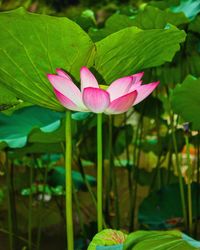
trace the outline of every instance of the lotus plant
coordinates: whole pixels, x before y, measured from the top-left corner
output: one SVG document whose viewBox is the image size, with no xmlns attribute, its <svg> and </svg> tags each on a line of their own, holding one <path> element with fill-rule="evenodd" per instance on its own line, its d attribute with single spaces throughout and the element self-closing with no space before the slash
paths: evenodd
<svg viewBox="0 0 200 250">
<path fill-rule="evenodd" d="M 119 114 L 126 112 L 135 105 L 143 100 L 152 93 L 153 90 L 158 86 L 159 82 L 153 82 L 142 86 L 142 80 L 143 72 L 117 79 L 108 86 L 103 85 L 99 85 L 95 77 L 87 67 L 82 67 L 80 71 L 81 89 L 76 86 L 69 75 L 61 69 L 56 69 L 56 74 L 48 74 L 47 76 L 53 87 L 53 89 L 57 98 L 60 102 L 67 110 L 97 113 L 97 215 L 98 231 L 103 230 L 103 218 L 102 213 L 103 209 L 102 202 L 102 126 L 102 112 L 108 115 Z M 72 209 L 72 193 L 71 170 L 71 128 L 70 111 L 67 111 L 66 118 L 66 165 L 66 217 L 68 245 L 68 250 L 73 250 L 73 232 Z"/>
</svg>

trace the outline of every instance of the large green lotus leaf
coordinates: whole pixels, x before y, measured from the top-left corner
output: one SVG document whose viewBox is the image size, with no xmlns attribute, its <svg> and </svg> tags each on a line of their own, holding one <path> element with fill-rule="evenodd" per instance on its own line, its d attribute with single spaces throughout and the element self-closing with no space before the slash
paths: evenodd
<svg viewBox="0 0 200 250">
<path fill-rule="evenodd" d="M 142 250 L 146 249 L 151 250 L 164 250 L 168 249 L 179 250 L 190 250 L 199 249 L 199 246 L 195 247 L 193 243 L 190 242 L 194 241 L 196 244 L 196 241 L 192 239 L 192 241 L 188 239 L 181 232 L 177 231 L 146 231 L 136 231 L 136 232 L 129 234 L 124 244 L 123 250 Z"/>
<path fill-rule="evenodd" d="M 188 122 L 192 122 L 193 129 L 198 130 L 200 129 L 200 98 L 199 100 L 200 92 L 200 78 L 196 79 L 192 76 L 188 76 L 184 81 L 182 84 L 177 85 L 173 92 L 171 102 L 172 100 L 172 107 L 175 113 L 181 115 L 184 120 Z"/>
<path fill-rule="evenodd" d="M 29 143 L 49 143 L 47 144 L 56 143 L 60 143 L 65 141 L 65 124 L 64 120 L 60 120 L 59 122 L 60 126 L 55 130 L 50 133 L 45 133 L 41 130 L 37 129 L 34 129 L 29 133 L 28 140 Z"/>
<path fill-rule="evenodd" d="M 5 86 L 0 85 L 0 111 L 1 111 L 8 108 L 13 106 L 19 104 L 20 101 L 19 101 L 13 93 L 4 87 Z"/>
<path fill-rule="evenodd" d="M 102 40 L 96 43 L 97 51 L 95 59 L 95 68 L 103 77 L 107 84 L 108 83 L 116 79 L 116 78 L 131 74 L 135 72 L 141 71 L 143 69 L 160 65 L 167 61 L 171 61 L 174 55 L 180 48 L 179 43 L 183 42 L 185 38 L 185 32 L 173 27 L 165 30 L 160 29 L 148 30 L 142 30 L 138 28 L 134 27 L 130 27 L 119 31 L 108 36 Z"/>
<path fill-rule="evenodd" d="M 111 250 L 119 250 L 123 249 L 121 247 L 127 236 L 127 235 L 120 231 L 116 230 L 108 229 L 106 229 L 96 234 L 89 245 L 87 250 L 97 250 L 95 249 L 102 250 L 106 249 Z M 117 246 L 118 244 L 118 248 L 103 248 L 103 246 Z"/>
<path fill-rule="evenodd" d="M 168 10 L 163 11 L 157 8 L 151 6 L 147 6 L 142 12 L 139 12 L 139 13 L 134 20 L 134 21 L 133 25 L 138 27 L 142 29 L 164 28 L 167 24 L 168 23 L 177 26 L 181 24 L 188 23 L 189 21 L 183 13 L 174 13 Z"/>
<path fill-rule="evenodd" d="M 37 106 L 30 106 L 32 107 L 27 107 L 16 111 L 10 116 L 0 113 L 0 142 L 6 143 L 10 148 L 20 148 L 26 145 L 29 135 L 33 129 L 39 129 L 41 132 L 49 134 L 59 128 L 61 123 L 61 119 L 64 115 L 64 113 L 55 112 L 48 109 Z M 38 136 L 38 142 L 41 142 Z M 57 142 L 56 138 L 53 139 Z"/>
<path fill-rule="evenodd" d="M 63 107 L 58 103 L 52 90 L 52 86 L 47 79 L 46 73 L 54 73 L 56 68 L 63 68 L 78 80 L 80 67 L 84 65 L 90 65 L 90 60 L 94 45 L 88 35 L 75 23 L 67 18 L 42 15 L 35 14 L 26 12 L 22 7 L 16 10 L 0 13 L 0 84 L 15 92 L 16 96 L 26 101 L 56 110 L 63 110 Z"/>
<path fill-rule="evenodd" d="M 191 19 L 195 17 L 200 11 L 200 1 L 196 0 L 181 0 L 179 5 L 171 7 L 171 10 L 176 13 L 183 12 L 187 17 Z"/>
</svg>

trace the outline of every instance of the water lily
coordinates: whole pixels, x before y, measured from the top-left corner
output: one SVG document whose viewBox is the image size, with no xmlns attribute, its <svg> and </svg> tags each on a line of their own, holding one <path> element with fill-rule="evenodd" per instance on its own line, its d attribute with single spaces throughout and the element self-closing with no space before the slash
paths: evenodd
<svg viewBox="0 0 200 250">
<path fill-rule="evenodd" d="M 55 94 L 62 105 L 68 109 L 73 111 L 92 112 L 96 113 L 117 114 L 123 113 L 127 111 L 134 105 L 140 102 L 152 93 L 153 90 L 158 86 L 159 82 L 153 82 L 148 84 L 142 85 L 141 77 L 143 76 L 143 72 L 117 79 L 105 90 L 99 85 L 94 75 L 90 71 L 87 67 L 82 67 L 80 71 L 81 85 L 81 90 L 74 84 L 70 76 L 61 69 L 56 69 L 57 74 L 48 74 L 47 76 L 49 80 L 53 87 Z"/>
</svg>

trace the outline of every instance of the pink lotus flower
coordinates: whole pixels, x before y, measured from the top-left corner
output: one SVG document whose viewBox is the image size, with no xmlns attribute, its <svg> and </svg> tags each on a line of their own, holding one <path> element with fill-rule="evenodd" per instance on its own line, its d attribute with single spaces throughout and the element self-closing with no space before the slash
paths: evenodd
<svg viewBox="0 0 200 250">
<path fill-rule="evenodd" d="M 81 91 L 73 82 L 69 75 L 60 69 L 56 69 L 57 75 L 53 74 L 48 74 L 47 76 L 50 82 L 53 86 L 55 94 L 62 105 L 68 109 L 75 111 L 90 112 L 99 113 L 114 114 L 118 114 L 123 113 L 127 111 L 134 105 L 140 102 L 152 93 L 152 92 L 157 86 L 160 82 L 155 82 L 143 85 L 141 79 L 143 75 L 143 72 L 117 79 L 105 90 L 100 88 L 98 83 L 96 79 L 92 73 L 86 67 L 82 67 L 80 71 L 81 81 Z"/>
</svg>

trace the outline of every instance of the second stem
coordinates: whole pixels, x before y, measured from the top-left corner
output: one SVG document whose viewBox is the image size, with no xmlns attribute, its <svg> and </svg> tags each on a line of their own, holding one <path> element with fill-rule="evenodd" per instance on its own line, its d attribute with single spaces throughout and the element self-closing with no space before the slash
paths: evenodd
<svg viewBox="0 0 200 250">
<path fill-rule="evenodd" d="M 103 200 L 102 191 L 102 173 L 103 169 L 102 158 L 102 114 L 97 114 L 97 216 L 98 232 L 100 232 L 103 228 L 103 219 L 102 212 L 103 214 L 102 198 Z"/>
<path fill-rule="evenodd" d="M 71 129 L 71 113 L 70 111 L 66 111 L 66 125 L 65 130 L 66 140 L 66 144 L 65 163 L 65 170 L 66 178 L 65 182 L 66 186 L 66 220 L 67 238 L 67 242 L 68 250 L 74 250 L 73 228 L 72 206 L 72 148 Z"/>
</svg>

